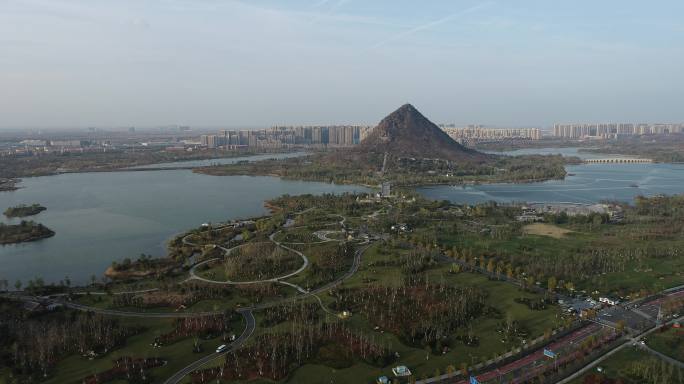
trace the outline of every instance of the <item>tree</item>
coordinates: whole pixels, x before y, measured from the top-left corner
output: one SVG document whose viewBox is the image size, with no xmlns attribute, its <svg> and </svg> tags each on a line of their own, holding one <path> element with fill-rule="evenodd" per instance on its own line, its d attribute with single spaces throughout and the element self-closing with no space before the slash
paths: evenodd
<svg viewBox="0 0 684 384">
<path fill-rule="evenodd" d="M 554 276 L 550 276 L 552 277 L 549 277 L 547 285 L 549 291 L 555 291 L 557 284 L 557 280 Z"/>
<path fill-rule="evenodd" d="M 20 291 L 22 287 L 22 283 L 21 280 L 17 280 L 14 285 L 15 289 L 18 291 Z"/>
<path fill-rule="evenodd" d="M 572 282 L 569 281 L 565 283 L 565 289 L 569 292 L 571 292 L 575 290 L 574 285 Z"/>
</svg>

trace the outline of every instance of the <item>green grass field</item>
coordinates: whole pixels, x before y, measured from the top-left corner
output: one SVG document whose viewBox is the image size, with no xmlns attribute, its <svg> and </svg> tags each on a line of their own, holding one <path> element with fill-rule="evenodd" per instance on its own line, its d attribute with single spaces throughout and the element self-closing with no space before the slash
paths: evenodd
<svg viewBox="0 0 684 384">
<path fill-rule="evenodd" d="M 655 332 L 649 335 L 646 342 L 648 346 L 657 351 L 680 361 L 684 361 L 684 328 L 673 328 L 671 327 L 663 332 Z"/>
</svg>

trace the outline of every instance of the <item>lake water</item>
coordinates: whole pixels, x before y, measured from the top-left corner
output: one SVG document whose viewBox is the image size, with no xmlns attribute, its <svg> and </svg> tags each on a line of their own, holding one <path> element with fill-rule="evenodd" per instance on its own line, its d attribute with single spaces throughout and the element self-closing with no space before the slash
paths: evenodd
<svg viewBox="0 0 684 384">
<path fill-rule="evenodd" d="M 559 202 L 592 203 L 609 200 L 614 201 L 632 202 L 636 195 L 676 194 L 684 193 L 684 164 L 584 164 L 565 167 L 569 175 L 563 180 L 554 180 L 536 183 L 516 184 L 487 184 L 467 186 L 434 186 L 418 188 L 418 191 L 428 198 L 470 204 L 492 201 L 503 202 Z M 534 154 L 561 154 L 565 156 L 577 156 L 583 158 L 607 158 L 613 156 L 582 153 L 576 148 L 543 148 L 541 149 L 526 149 L 502 153 L 511 155 Z"/>
<path fill-rule="evenodd" d="M 7 279 L 11 282 L 41 277 L 48 281 L 58 281 L 68 276 L 76 283 L 86 282 L 92 274 L 101 276 L 105 268 L 113 261 L 128 257 L 135 258 L 143 253 L 161 256 L 165 254 L 165 243 L 170 237 L 206 222 L 217 222 L 266 214 L 263 201 L 283 194 L 336 193 L 367 190 L 361 187 L 283 180 L 271 177 L 227 176 L 211 176 L 195 174 L 187 170 L 66 174 L 24 179 L 18 191 L 0 193 L 0 210 L 19 204 L 41 203 L 49 209 L 32 218 L 56 231 L 56 236 L 36 242 L 16 245 L 0 246 L 0 279 Z M 591 164 L 566 167 L 570 174 L 567 179 L 525 184 L 497 184 L 466 186 L 438 186 L 417 188 L 420 193 L 429 198 L 470 204 L 489 201 L 512 202 L 568 202 L 591 203 L 606 200 L 632 201 L 635 195 L 673 194 L 684 193 L 684 164 Z M 507 154 L 558 153 L 566 156 L 607 157 L 582 153 L 575 148 L 545 148 L 514 151 Z M 255 159 L 249 157 L 221 160 L 230 162 Z M 182 166 L 207 165 L 183 162 Z M 3 222 L 18 222 L 1 217 Z M 262 156 L 271 158 L 283 154 Z M 285 156 L 302 156 L 297 153 Z M 176 163 L 163 166 L 180 166 Z"/>
<path fill-rule="evenodd" d="M 220 158 L 200 160 L 194 160 L 160 163 L 139 166 L 131 167 L 131 169 L 148 169 L 152 168 L 156 169 L 163 168 L 174 168 L 185 167 L 189 168 L 194 167 L 203 167 L 217 165 L 221 165 L 234 164 L 241 161 L 247 161 L 252 162 L 273 159 L 281 159 L 306 156 L 308 152 L 295 152 L 279 153 L 256 155 L 227 158 Z"/>
<path fill-rule="evenodd" d="M 166 242 L 171 236 L 208 222 L 216 222 L 256 216 L 268 213 L 263 205 L 265 200 L 282 195 L 336 193 L 367 190 L 361 187 L 286 180 L 272 177 L 228 176 L 211 176 L 193 173 L 188 170 L 169 170 L 165 171 L 149 171 L 67 174 L 23 179 L 20 190 L 0 193 L 0 210 L 20 204 L 39 203 L 49 208 L 31 219 L 44 224 L 56 232 L 54 237 L 31 243 L 0 246 L 0 279 L 9 279 L 11 286 L 18 278 L 24 282 L 39 276 L 48 281 L 59 281 L 68 275 L 76 284 L 85 282 L 94 274 L 100 277 L 110 262 L 128 257 L 137 258 L 141 253 L 164 256 Z M 3 216 L 1 220 L 5 222 L 18 222 Z"/>
</svg>

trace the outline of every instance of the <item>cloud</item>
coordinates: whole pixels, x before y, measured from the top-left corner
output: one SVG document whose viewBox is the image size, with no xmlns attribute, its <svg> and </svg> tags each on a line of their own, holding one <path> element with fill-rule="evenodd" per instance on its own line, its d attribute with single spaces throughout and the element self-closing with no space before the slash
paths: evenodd
<svg viewBox="0 0 684 384">
<path fill-rule="evenodd" d="M 143 29 L 147 29 L 151 27 L 151 25 L 146 19 L 142 18 L 134 18 L 136 19 L 129 20 L 127 23 L 135 28 Z"/>
<path fill-rule="evenodd" d="M 311 6 L 313 8 L 315 8 L 323 6 L 330 2 L 332 0 L 322 0 L 318 1 Z"/>
<path fill-rule="evenodd" d="M 426 30 L 447 22 L 457 17 L 472 13 L 488 7 L 492 5 L 492 2 L 485 2 L 451 14 L 447 16 L 430 22 L 413 28 L 395 35 L 389 38 L 379 42 L 372 46 L 371 49 L 376 49 L 394 41 L 404 38 L 424 30 Z"/>
</svg>

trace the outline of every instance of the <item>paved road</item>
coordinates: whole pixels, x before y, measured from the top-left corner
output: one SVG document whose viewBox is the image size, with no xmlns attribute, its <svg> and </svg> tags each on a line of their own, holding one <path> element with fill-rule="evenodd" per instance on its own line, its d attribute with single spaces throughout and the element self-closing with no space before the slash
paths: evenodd
<svg viewBox="0 0 684 384">
<path fill-rule="evenodd" d="M 226 351 L 219 353 L 213 353 L 202 358 L 188 365 L 176 373 L 164 382 L 164 384 L 177 384 L 181 382 L 185 376 L 196 370 L 201 368 L 204 365 L 240 348 L 253 333 L 256 327 L 256 322 L 251 310 L 241 310 L 237 312 L 240 312 L 246 320 L 246 326 L 243 332 L 236 340 L 231 343 Z"/>
</svg>

